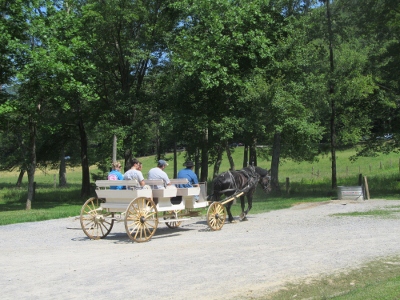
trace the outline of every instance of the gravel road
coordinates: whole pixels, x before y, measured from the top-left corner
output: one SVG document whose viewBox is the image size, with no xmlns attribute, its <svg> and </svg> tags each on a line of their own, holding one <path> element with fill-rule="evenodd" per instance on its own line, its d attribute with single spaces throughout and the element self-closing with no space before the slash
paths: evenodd
<svg viewBox="0 0 400 300">
<path fill-rule="evenodd" d="M 108 237 L 102 240 L 89 240 L 80 228 L 79 220 L 74 218 L 0 226 L 1 246 L 0 265 L 1 269 L 0 286 L 2 299 L 191 299 L 243 299 L 265 295 L 280 288 L 283 284 L 301 279 L 329 274 L 342 270 L 359 266 L 366 261 L 387 256 L 400 254 L 400 219 L 383 219 L 364 217 L 338 217 L 331 214 L 400 206 L 400 201 L 371 200 L 358 202 L 333 200 L 328 202 L 301 204 L 288 209 L 248 216 L 249 221 L 225 225 L 221 231 L 213 232 L 208 229 L 205 218 L 195 218 L 183 223 L 179 229 L 170 229 L 161 223 L 154 237 L 148 243 L 132 243 L 125 233 L 123 222 L 116 224 Z"/>
</svg>

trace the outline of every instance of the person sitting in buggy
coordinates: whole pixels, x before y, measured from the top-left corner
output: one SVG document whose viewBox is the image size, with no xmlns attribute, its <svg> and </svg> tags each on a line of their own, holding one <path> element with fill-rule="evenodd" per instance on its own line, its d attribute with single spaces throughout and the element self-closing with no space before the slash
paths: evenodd
<svg viewBox="0 0 400 300">
<path fill-rule="evenodd" d="M 117 161 L 114 161 L 112 164 L 112 170 L 109 172 L 107 180 L 123 180 L 124 178 L 124 177 L 120 172 L 121 168 L 121 164 Z M 125 186 L 111 186 L 110 189 L 120 190 L 125 189 Z"/>
</svg>

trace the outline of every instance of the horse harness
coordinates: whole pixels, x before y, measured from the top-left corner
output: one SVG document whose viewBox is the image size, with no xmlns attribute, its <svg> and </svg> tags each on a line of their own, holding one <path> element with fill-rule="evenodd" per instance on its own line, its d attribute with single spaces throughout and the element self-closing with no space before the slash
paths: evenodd
<svg viewBox="0 0 400 300">
<path fill-rule="evenodd" d="M 229 187 L 229 188 L 219 192 L 220 194 L 224 194 L 225 192 L 234 191 L 235 191 L 235 194 L 238 194 L 242 192 L 246 193 L 253 187 L 257 184 L 259 178 L 258 177 L 253 166 L 250 166 L 251 172 L 252 173 L 247 172 L 243 169 L 236 172 L 241 173 L 247 178 L 247 186 L 240 190 L 239 191 L 236 182 L 233 175 L 230 171 L 227 171 L 231 179 L 231 183 Z"/>
</svg>

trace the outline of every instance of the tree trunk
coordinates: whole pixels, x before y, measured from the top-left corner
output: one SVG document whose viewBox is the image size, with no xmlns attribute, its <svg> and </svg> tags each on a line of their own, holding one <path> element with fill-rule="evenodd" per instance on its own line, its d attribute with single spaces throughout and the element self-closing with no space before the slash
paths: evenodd
<svg viewBox="0 0 400 300">
<path fill-rule="evenodd" d="M 279 180 L 279 166 L 280 154 L 280 150 L 281 142 L 280 144 L 281 137 L 281 133 L 279 132 L 275 132 L 273 142 L 273 147 L 272 151 L 273 151 L 272 155 L 271 168 L 271 187 L 273 191 L 280 191 Z"/>
<path fill-rule="evenodd" d="M 332 189 L 337 189 L 337 183 L 336 160 L 336 146 L 337 148 L 336 141 L 336 105 L 334 95 L 333 97 L 334 91 L 334 84 L 332 78 L 334 71 L 334 67 L 333 44 L 333 33 L 332 28 L 331 15 L 329 3 L 331 1 L 326 0 L 327 18 L 328 25 L 329 45 L 329 53 L 330 69 L 329 90 L 329 94 L 331 110 L 330 126 L 331 152 L 331 157 L 332 165 L 331 169 L 332 173 L 332 186 L 331 184 Z"/>
<path fill-rule="evenodd" d="M 177 161 L 177 144 L 175 140 L 174 143 L 173 155 L 174 159 L 174 173 L 173 178 L 177 178 L 177 171 L 178 173 L 177 168 L 178 170 Z"/>
<path fill-rule="evenodd" d="M 132 153 L 131 149 L 127 149 L 124 154 L 124 172 L 128 171 L 131 168 L 130 163 L 132 159 Z"/>
<path fill-rule="evenodd" d="M 65 152 L 63 148 L 61 151 L 60 157 L 60 161 L 59 178 L 59 186 L 62 187 L 67 185 L 66 172 L 66 171 Z"/>
<path fill-rule="evenodd" d="M 245 143 L 244 147 L 243 156 L 243 168 L 248 166 L 249 164 L 249 154 L 248 147 Z"/>
<path fill-rule="evenodd" d="M 87 149 L 88 145 L 87 136 L 84 126 L 82 118 L 80 118 L 79 123 L 79 127 L 81 146 L 81 153 L 82 175 L 82 182 L 81 193 L 81 197 L 88 197 L 90 194 L 90 176 L 89 169 L 88 154 Z"/>
<path fill-rule="evenodd" d="M 228 160 L 229 160 L 230 166 L 230 170 L 235 171 L 235 164 L 233 159 L 232 156 L 229 146 L 228 141 L 226 141 L 225 146 L 225 148 Z M 221 158 L 220 163 L 222 162 L 222 152 L 221 154 Z"/>
<path fill-rule="evenodd" d="M 200 163 L 200 151 L 198 147 L 196 147 L 195 154 L 195 173 L 198 178 L 199 178 L 200 168 L 201 170 Z"/>
<path fill-rule="evenodd" d="M 257 159 L 256 144 L 256 140 L 255 138 L 251 146 L 250 147 L 250 165 L 257 166 Z"/>
<path fill-rule="evenodd" d="M 159 130 L 159 124 L 157 124 L 157 128 L 156 143 L 156 151 L 157 161 L 161 159 L 161 140 Z"/>
<path fill-rule="evenodd" d="M 220 171 L 220 167 L 222 160 L 223 148 L 222 146 L 218 146 L 217 153 L 217 158 L 215 163 L 214 166 L 213 174 L 213 178 L 217 177 Z"/>
<path fill-rule="evenodd" d="M 16 185 L 17 187 L 21 187 L 22 181 L 25 171 L 25 169 L 21 169 L 18 177 Z"/>
<path fill-rule="evenodd" d="M 112 157 L 112 162 L 115 162 L 117 159 L 117 138 L 115 134 L 113 137 L 113 142 Z"/>
<path fill-rule="evenodd" d="M 207 128 L 204 130 L 202 147 L 201 156 L 201 172 L 200 181 L 205 182 L 207 181 L 208 175 L 208 128 Z"/>
<path fill-rule="evenodd" d="M 35 181 L 34 183 L 36 164 L 36 124 L 31 118 L 29 121 L 29 134 L 30 132 L 29 145 L 30 153 L 28 171 L 27 169 L 28 177 L 28 193 L 26 205 L 26 210 L 30 210 L 34 199 L 35 193 Z"/>
</svg>

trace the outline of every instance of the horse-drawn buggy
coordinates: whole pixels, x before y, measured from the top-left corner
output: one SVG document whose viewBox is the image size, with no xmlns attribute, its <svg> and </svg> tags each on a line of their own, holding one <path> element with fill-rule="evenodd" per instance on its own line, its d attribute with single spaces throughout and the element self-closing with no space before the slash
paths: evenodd
<svg viewBox="0 0 400 300">
<path fill-rule="evenodd" d="M 207 213 L 207 223 L 211 230 L 220 230 L 225 222 L 227 210 L 230 223 L 234 220 L 229 209 L 236 198 L 241 197 L 242 203 L 242 220 L 251 208 L 252 196 L 258 182 L 265 188 L 267 178 L 266 173 L 260 172 L 264 169 L 253 167 L 249 167 L 236 172 L 225 172 L 216 177 L 213 183 L 213 194 L 207 197 L 207 183 L 200 183 L 198 187 L 184 188 L 178 188 L 179 184 L 187 184 L 187 179 L 171 179 L 171 184 L 164 189 L 154 189 L 150 187 L 163 184 L 162 180 L 145 180 L 146 186 L 143 188 L 139 187 L 138 182 L 133 180 L 126 181 L 104 180 L 96 180 L 96 191 L 97 197 L 90 198 L 84 204 L 81 210 L 80 221 L 82 229 L 87 236 L 92 239 L 98 239 L 105 238 L 111 231 L 115 222 L 124 222 L 126 232 L 129 238 L 136 242 L 144 242 L 150 240 L 155 233 L 159 223 L 164 223 L 171 228 L 178 228 L 182 222 L 199 214 L 199 209 L 203 209 L 209 206 Z M 243 196 L 247 194 L 249 206 L 245 211 Z M 120 190 L 112 189 L 111 186 L 120 186 L 122 181 L 126 189 Z M 219 201 L 222 194 L 228 196 L 224 200 Z"/>
</svg>

